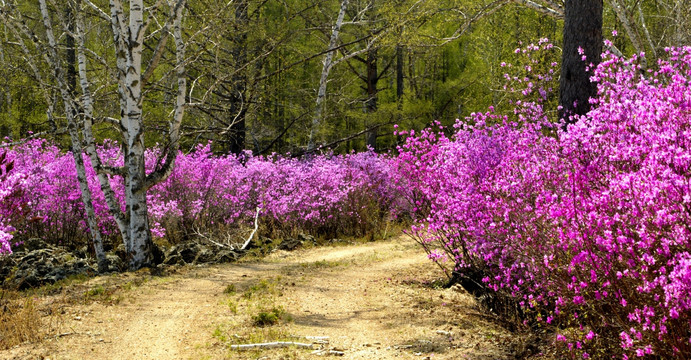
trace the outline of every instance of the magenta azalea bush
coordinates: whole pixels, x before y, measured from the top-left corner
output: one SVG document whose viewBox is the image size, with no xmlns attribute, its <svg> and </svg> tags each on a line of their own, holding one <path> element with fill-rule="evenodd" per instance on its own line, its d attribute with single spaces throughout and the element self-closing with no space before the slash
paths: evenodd
<svg viewBox="0 0 691 360">
<path fill-rule="evenodd" d="M 425 248 L 431 258 L 447 269 L 462 274 L 482 274 L 482 286 L 516 300 L 526 325 L 552 329 L 557 347 L 577 358 L 645 357 L 691 358 L 691 86 L 691 48 L 669 49 L 667 61 L 660 61 L 656 69 L 642 72 L 636 61 L 609 57 L 595 70 L 593 80 L 599 83 L 599 97 L 593 100 L 593 110 L 565 131 L 551 123 L 540 101 L 518 103 L 514 114 L 503 116 L 490 112 L 474 115 L 458 125 L 452 138 L 433 128 L 419 133 L 410 132 L 397 161 L 402 176 L 397 185 L 416 208 L 417 222 L 411 233 Z"/>
<path fill-rule="evenodd" d="M 298 231 L 306 231 L 321 235 L 362 234 L 372 230 L 379 220 L 386 218 L 393 203 L 393 192 L 389 189 L 390 179 L 389 159 L 370 152 L 337 156 L 333 155 L 316 156 L 308 160 L 287 158 L 275 155 L 268 157 L 254 157 L 249 154 L 238 156 L 212 156 L 209 145 L 198 147 L 195 152 L 180 157 L 173 175 L 166 181 L 154 187 L 149 196 L 150 212 L 155 223 L 154 231 L 161 237 L 169 228 L 189 234 L 197 227 L 210 229 L 216 226 L 250 222 L 259 207 L 260 222 L 270 229 L 288 234 Z"/>
<path fill-rule="evenodd" d="M 292 235 L 301 231 L 325 235 L 361 235 L 374 229 L 378 222 L 386 219 L 393 202 L 388 158 L 371 153 L 316 156 L 309 160 L 291 159 L 278 156 L 256 157 L 249 153 L 238 156 L 214 156 L 207 144 L 188 154 L 180 154 L 174 172 L 170 178 L 152 188 L 148 195 L 149 212 L 153 235 L 174 242 L 193 236 L 251 224 L 259 207 L 259 221 L 267 230 L 280 235 Z M 33 140 L 7 150 L 7 157 L 13 161 L 15 167 L 2 181 L 0 211 L 0 236 L 3 252 L 10 252 L 11 233 L 18 239 L 40 237 L 64 246 L 83 245 L 88 231 L 72 156 L 45 140 Z M 109 213 L 93 169 L 87 167 L 88 182 L 93 195 L 95 211 L 103 234 L 116 242 L 117 228 Z M 117 143 L 108 142 L 97 151 L 111 165 L 123 165 Z M 116 195 L 124 206 L 124 186 L 121 178 L 114 176 L 111 180 Z M 160 150 L 155 149 L 146 154 L 148 171 L 153 171 Z"/>
<path fill-rule="evenodd" d="M 7 153 L 4 152 L 0 154 L 0 204 L 11 201 L 12 197 L 15 195 L 16 183 L 17 179 L 9 175 L 13 167 L 13 163 L 12 160 L 8 158 Z M 4 211 L 0 212 L 0 256 L 4 254 L 11 253 L 11 241 L 13 238 L 14 227 L 7 225 L 7 224 L 12 213 Z"/>
</svg>

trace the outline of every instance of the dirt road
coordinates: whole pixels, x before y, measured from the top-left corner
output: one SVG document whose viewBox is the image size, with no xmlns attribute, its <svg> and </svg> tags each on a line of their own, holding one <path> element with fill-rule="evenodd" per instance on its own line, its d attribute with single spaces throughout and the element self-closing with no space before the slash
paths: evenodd
<svg viewBox="0 0 691 360">
<path fill-rule="evenodd" d="M 185 269 L 174 275 L 150 278 L 143 274 L 126 274 L 94 279 L 83 285 L 85 297 L 90 300 L 61 307 L 62 324 L 56 334 L 37 344 L 28 344 L 0 352 L 0 358 L 103 359 L 296 359 L 323 358 L 311 350 L 294 348 L 247 351 L 230 350 L 230 344 L 282 341 L 312 342 L 304 336 L 328 337 L 328 344 L 315 344 L 315 348 L 340 351 L 345 359 L 485 359 L 509 358 L 508 350 L 514 336 L 489 320 L 466 293 L 438 287 L 440 276 L 412 240 L 402 237 L 390 241 L 307 249 L 289 253 L 277 252 L 259 261 Z M 277 316 L 278 324 L 263 326 L 257 321 L 259 314 L 273 309 Z"/>
</svg>

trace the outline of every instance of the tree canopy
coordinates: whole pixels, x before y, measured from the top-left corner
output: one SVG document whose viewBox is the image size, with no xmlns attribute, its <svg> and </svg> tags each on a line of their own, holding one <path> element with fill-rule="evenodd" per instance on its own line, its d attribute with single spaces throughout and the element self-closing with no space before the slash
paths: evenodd
<svg viewBox="0 0 691 360">
<path fill-rule="evenodd" d="M 562 44 L 564 2 L 507 0 L 377 1 L 240 0 L 231 2 L 213 1 L 187 4 L 182 28 L 187 44 L 187 75 L 189 84 L 187 113 L 181 126 L 181 144 L 184 150 L 213 139 L 215 153 L 239 152 L 246 149 L 265 154 L 273 152 L 298 154 L 307 150 L 311 133 L 316 147 L 328 145 L 338 153 L 364 149 L 369 145 L 383 151 L 391 149 L 398 140 L 392 133 L 393 123 L 418 130 L 436 119 L 447 125 L 479 109 L 508 106 L 512 95 L 503 89 L 505 70 L 499 66 L 519 46 L 547 37 L 555 44 Z M 6 19 L 2 21 L 0 51 L 0 76 L 7 85 L 0 92 L 0 135 L 18 139 L 34 133 L 58 129 L 52 136 L 67 145 L 66 117 L 56 104 L 59 89 L 53 87 L 40 88 L 52 71 L 39 61 L 36 71 L 27 66 L 27 61 L 41 59 L 41 49 L 27 42 L 23 50 Z M 604 2 L 603 32 L 623 55 L 642 52 L 652 62 L 665 46 L 682 44 L 691 37 L 689 27 L 690 11 L 678 0 L 633 1 L 609 0 Z M 175 96 L 171 81 L 175 64 L 175 44 L 165 31 L 151 31 L 150 40 L 161 40 L 161 48 L 146 44 L 142 53 L 144 64 L 155 60 L 161 64 L 146 77 L 143 121 L 147 129 L 155 130 L 145 135 L 146 144 L 164 142 L 169 110 L 165 102 Z M 94 7 L 83 6 L 88 64 L 86 70 L 93 79 L 104 83 L 115 71 L 107 62 L 116 55 L 108 47 L 108 26 L 101 23 Z M 103 105 L 95 116 L 94 134 L 97 139 L 116 137 L 117 129 L 104 119 L 118 114 L 115 88 L 106 86 L 95 89 L 96 103 Z M 26 27 L 42 41 L 38 8 L 24 1 L 5 1 L 2 16 L 21 13 Z M 74 43 L 66 30 L 55 35 L 60 56 L 67 62 Z M 53 22 L 69 18 L 70 7 L 49 1 Z M 332 58 L 323 98 L 317 103 L 325 58 Z M 341 5 L 346 4 L 338 37 L 330 43 Z M 320 127 L 312 127 L 318 107 Z M 561 62 L 561 53 L 555 52 L 550 60 Z M 52 106 L 52 119 L 45 115 Z M 162 6 L 156 16 L 165 16 Z"/>
</svg>

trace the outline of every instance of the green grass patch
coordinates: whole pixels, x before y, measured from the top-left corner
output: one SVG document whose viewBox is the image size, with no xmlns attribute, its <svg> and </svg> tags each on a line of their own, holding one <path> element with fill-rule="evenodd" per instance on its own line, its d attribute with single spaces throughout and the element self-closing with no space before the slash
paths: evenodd
<svg viewBox="0 0 691 360">
<path fill-rule="evenodd" d="M 258 313 L 252 316 L 252 322 L 254 326 L 264 327 L 278 324 L 280 322 L 288 322 L 292 321 L 292 317 L 286 313 L 285 309 L 281 306 L 277 306 L 269 310 L 264 309 L 259 311 Z"/>
<path fill-rule="evenodd" d="M 230 284 L 228 285 L 227 285 L 223 292 L 224 294 L 231 295 L 235 295 L 236 293 L 236 288 L 235 284 Z"/>
<path fill-rule="evenodd" d="M 282 278 L 278 277 L 276 278 L 262 279 L 257 282 L 244 291 L 242 295 L 245 299 L 249 300 L 255 297 L 280 296 L 281 294 L 280 290 L 278 287 L 279 282 Z"/>
<path fill-rule="evenodd" d="M 314 262 L 307 262 L 299 263 L 298 266 L 303 269 L 327 269 L 347 266 L 347 263 L 340 261 L 333 261 L 322 260 Z"/>
</svg>

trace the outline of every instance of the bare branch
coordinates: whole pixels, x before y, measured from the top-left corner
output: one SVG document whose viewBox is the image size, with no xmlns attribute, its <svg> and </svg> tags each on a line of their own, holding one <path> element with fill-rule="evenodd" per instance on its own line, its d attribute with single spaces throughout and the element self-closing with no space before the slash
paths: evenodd
<svg viewBox="0 0 691 360">
<path fill-rule="evenodd" d="M 272 342 L 270 343 L 243 344 L 239 345 L 231 345 L 231 349 L 240 350 L 247 350 L 266 349 L 277 348 L 290 347 L 292 346 L 300 348 L 314 349 L 313 344 L 300 343 L 296 342 Z"/>
<path fill-rule="evenodd" d="M 161 167 L 146 177 L 144 187 L 147 189 L 159 182 L 164 180 L 172 173 L 179 147 L 180 133 L 180 127 L 184 114 L 186 105 L 187 85 L 186 81 L 185 56 L 186 45 L 182 37 L 182 13 L 184 9 L 185 0 L 179 0 L 176 6 L 172 11 L 170 16 L 173 20 L 172 24 L 176 50 L 176 59 L 177 91 L 176 101 L 173 118 L 170 122 L 168 145 L 168 149 L 165 162 Z"/>
<path fill-rule="evenodd" d="M 365 134 L 382 126 L 386 125 L 391 124 L 391 122 L 387 122 L 368 127 L 367 129 L 354 133 L 350 135 L 326 144 L 322 144 L 309 151 L 305 150 L 301 151 L 291 154 L 292 157 L 300 157 L 304 155 L 313 153 L 321 149 L 327 149 L 344 142 Z"/>
<path fill-rule="evenodd" d="M 303 59 L 299 60 L 284 67 L 274 71 L 270 73 L 256 78 L 256 80 L 264 80 L 287 70 L 293 67 L 301 64 L 328 53 L 334 50 L 340 50 L 345 48 L 351 45 L 370 39 L 373 35 L 367 35 L 357 39 L 340 45 L 332 49 L 327 49 L 309 56 Z"/>
<path fill-rule="evenodd" d="M 564 12 L 563 8 L 559 7 L 553 7 L 551 8 L 538 3 L 534 2 L 530 0 L 511 0 L 517 3 L 529 8 L 541 13 L 557 19 L 564 19 Z M 552 6 L 555 6 L 556 4 L 551 3 Z"/>
<path fill-rule="evenodd" d="M 90 7 L 95 10 L 98 15 L 103 19 L 107 21 L 111 21 L 111 16 L 92 2 L 91 0 L 81 0 L 83 1 Z"/>
<path fill-rule="evenodd" d="M 101 121 L 114 125 L 120 130 L 121 124 L 120 120 L 115 118 L 105 116 L 98 119 Z"/>
<path fill-rule="evenodd" d="M 261 208 L 257 206 L 254 221 L 254 228 L 252 232 L 248 238 L 239 250 L 245 250 L 252 240 L 257 231 L 258 227 L 258 219 Z"/>
<path fill-rule="evenodd" d="M 637 54 L 641 54 L 644 50 L 639 37 L 637 30 L 633 27 L 632 23 L 633 23 L 631 16 L 628 11 L 623 5 L 620 0 L 608 0 L 613 9 L 617 15 L 618 19 L 622 24 Z M 643 68 L 647 68 L 647 62 L 644 56 L 641 60 Z"/>
<path fill-rule="evenodd" d="M 297 120 L 303 117 L 309 113 L 305 112 L 300 115 L 296 117 L 294 117 L 290 123 L 286 126 L 284 128 L 281 132 L 281 133 L 276 136 L 265 148 L 259 151 L 257 155 L 259 155 L 263 154 L 267 151 L 281 138 L 282 138 L 293 125 Z"/>
<path fill-rule="evenodd" d="M 67 128 L 60 128 L 54 131 L 52 130 L 34 133 L 21 139 L 17 141 L 0 143 L 0 148 L 6 148 L 24 144 L 29 141 L 35 139 L 44 137 L 50 135 L 62 135 L 67 133 Z"/>
<path fill-rule="evenodd" d="M 392 28 L 388 28 L 386 29 L 380 30 L 377 34 L 368 41 L 365 47 L 361 49 L 354 52 L 345 54 L 345 55 L 332 63 L 331 66 L 332 68 L 344 61 L 345 61 L 369 51 L 379 39 L 392 30 Z"/>
<path fill-rule="evenodd" d="M 469 19 L 464 22 L 462 26 L 455 31 L 451 36 L 445 38 L 439 39 L 443 42 L 435 46 L 442 46 L 448 43 L 460 38 L 473 26 L 475 22 L 486 16 L 490 15 L 497 11 L 507 4 L 508 2 L 514 0 L 496 0 L 484 6 L 478 11 Z"/>
<path fill-rule="evenodd" d="M 6 14 L 3 10 L 0 14 L 4 20 L 5 24 L 13 33 L 17 39 L 17 43 L 21 48 L 27 59 L 27 63 L 31 69 L 38 83 L 47 106 L 46 114 L 51 130 L 48 132 L 55 132 L 57 129 L 55 121 L 53 117 L 53 103 L 49 92 L 41 74 L 37 66 L 33 61 L 29 60 L 32 56 L 30 51 L 26 44 L 22 38 L 20 33 L 16 27 L 14 22 L 8 20 L 11 20 L 5 16 Z M 29 35 L 30 39 L 37 41 L 36 37 L 29 34 L 28 28 L 20 20 L 17 24 L 25 35 Z M 34 45 L 38 46 L 38 42 Z M 45 51 L 43 56 L 46 56 Z"/>
<path fill-rule="evenodd" d="M 207 236 L 197 229 L 193 229 L 193 233 L 197 236 L 209 242 L 214 245 L 222 248 L 226 248 L 233 249 L 233 246 L 230 244 L 226 244 L 220 243 L 216 241 L 211 238 L 211 235 Z"/>
<path fill-rule="evenodd" d="M 642 2 L 637 2 L 637 9 L 639 13 L 640 23 L 641 21 L 641 26 L 648 42 L 654 57 L 657 57 L 657 52 L 656 50 L 647 26 L 646 24 L 645 17 L 642 10 L 641 3 Z"/>
<path fill-rule="evenodd" d="M 146 69 L 142 77 L 142 81 L 145 85 L 151 76 L 152 76 L 155 69 L 158 65 L 162 56 L 170 34 L 170 30 L 179 14 L 180 14 L 186 0 L 178 0 L 172 12 L 173 16 L 169 16 L 168 19 L 161 30 L 161 37 L 158 42 L 153 55 L 146 67 Z"/>
</svg>

